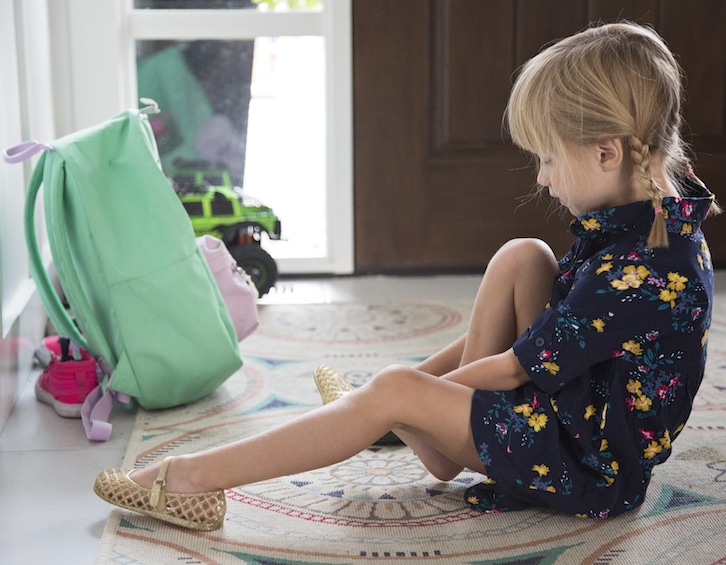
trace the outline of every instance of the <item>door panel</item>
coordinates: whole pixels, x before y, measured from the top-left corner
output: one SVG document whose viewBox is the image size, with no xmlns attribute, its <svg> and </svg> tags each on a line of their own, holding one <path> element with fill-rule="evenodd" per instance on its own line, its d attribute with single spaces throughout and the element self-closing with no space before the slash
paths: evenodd
<svg viewBox="0 0 726 565">
<path fill-rule="evenodd" d="M 535 2 L 488 0 L 353 0 L 356 268 L 357 272 L 482 268 L 500 245 L 512 237 L 529 236 L 545 238 L 560 256 L 573 240 L 568 231 L 569 213 L 552 210 L 548 197 L 531 199 L 535 176 L 528 158 L 508 143 L 502 129 L 502 117 L 516 69 L 548 43 L 586 27 L 588 22 L 623 17 L 654 25 L 677 52 L 689 78 L 686 112 L 701 176 L 716 190 L 725 183 L 726 33 L 726 9 L 726 4 L 716 0 L 636 0 L 617 2 L 610 0 L 539 0 Z M 705 224 L 715 260 L 726 265 L 726 215 Z"/>
</svg>

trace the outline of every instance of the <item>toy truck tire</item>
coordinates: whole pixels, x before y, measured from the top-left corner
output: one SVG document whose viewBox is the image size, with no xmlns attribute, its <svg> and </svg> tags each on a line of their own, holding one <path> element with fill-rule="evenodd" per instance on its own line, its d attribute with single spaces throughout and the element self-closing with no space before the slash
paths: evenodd
<svg viewBox="0 0 726 565">
<path fill-rule="evenodd" d="M 275 285 L 278 274 L 276 262 L 263 248 L 255 244 L 249 244 L 247 245 L 238 245 L 230 247 L 230 252 L 238 264 L 250 277 L 254 283 L 261 297 Z"/>
</svg>

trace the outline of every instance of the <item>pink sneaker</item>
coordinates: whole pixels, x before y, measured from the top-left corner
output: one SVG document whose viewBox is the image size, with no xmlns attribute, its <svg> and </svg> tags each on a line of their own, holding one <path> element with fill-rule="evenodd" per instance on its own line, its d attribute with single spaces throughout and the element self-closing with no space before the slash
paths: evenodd
<svg viewBox="0 0 726 565">
<path fill-rule="evenodd" d="M 35 395 L 38 400 L 52 406 L 60 416 L 68 418 L 81 418 L 81 408 L 86 397 L 97 385 L 97 373 L 95 360 L 86 350 L 80 349 L 80 360 L 53 356 L 46 371 L 41 374 L 35 385 Z"/>
</svg>

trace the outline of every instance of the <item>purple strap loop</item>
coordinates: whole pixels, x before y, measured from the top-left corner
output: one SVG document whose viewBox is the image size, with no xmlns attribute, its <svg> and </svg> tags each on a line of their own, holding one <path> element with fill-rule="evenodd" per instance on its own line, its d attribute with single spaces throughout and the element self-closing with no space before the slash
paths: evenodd
<svg viewBox="0 0 726 565">
<path fill-rule="evenodd" d="M 111 383 L 114 377 L 104 358 L 100 356 L 97 360 L 97 371 L 100 383 L 88 394 L 81 408 L 81 419 L 88 440 L 101 442 L 106 441 L 110 438 L 112 431 L 110 420 L 114 398 L 125 405 L 131 402 L 130 396 L 111 390 Z"/>
<path fill-rule="evenodd" d="M 3 152 L 3 160 L 8 163 L 18 163 L 28 159 L 41 151 L 54 149 L 51 146 L 35 140 L 29 140 L 9 148 Z"/>
</svg>

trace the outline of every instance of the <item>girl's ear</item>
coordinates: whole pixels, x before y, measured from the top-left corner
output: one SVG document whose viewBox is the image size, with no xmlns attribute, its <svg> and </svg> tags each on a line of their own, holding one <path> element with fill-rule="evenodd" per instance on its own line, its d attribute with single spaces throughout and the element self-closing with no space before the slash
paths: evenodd
<svg viewBox="0 0 726 565">
<path fill-rule="evenodd" d="M 614 170 L 618 168 L 622 165 L 624 157 L 622 140 L 617 138 L 600 141 L 597 143 L 598 161 L 602 169 L 606 172 Z"/>
</svg>

